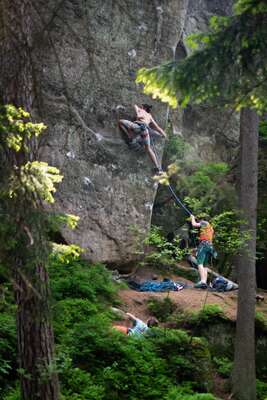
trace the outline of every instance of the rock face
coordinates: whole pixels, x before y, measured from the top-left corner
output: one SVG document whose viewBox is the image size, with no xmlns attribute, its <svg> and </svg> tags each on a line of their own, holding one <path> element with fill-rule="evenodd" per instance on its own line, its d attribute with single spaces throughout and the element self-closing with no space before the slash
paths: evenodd
<svg viewBox="0 0 267 400">
<path fill-rule="evenodd" d="M 166 105 L 153 102 L 145 97 L 135 82 L 136 71 L 143 66 L 149 67 L 182 55 L 186 52 L 183 40 L 187 34 L 205 27 L 209 16 L 215 13 L 229 13 L 232 1 L 196 0 L 71 0 L 58 1 L 52 0 L 38 0 L 36 8 L 36 32 L 34 52 L 38 94 L 36 104 L 39 114 L 49 127 L 42 149 L 42 157 L 53 165 L 59 167 L 64 177 L 56 196 L 56 209 L 80 216 L 78 228 L 72 232 L 65 230 L 62 234 L 67 242 L 77 243 L 85 249 L 85 256 L 91 260 L 113 263 L 126 263 L 137 256 L 139 240 L 144 236 L 150 224 L 154 198 L 157 189 L 152 179 L 152 164 L 144 150 L 136 152 L 129 150 L 122 135 L 117 128 L 117 118 L 133 118 L 133 104 L 145 102 L 153 104 L 153 114 L 160 125 L 165 128 L 169 113 Z M 207 115 L 200 110 L 190 110 L 181 115 L 177 112 L 171 114 L 174 126 L 188 137 L 197 153 L 202 152 L 200 138 L 206 153 L 211 154 L 221 138 L 216 137 L 209 121 L 207 130 Z M 157 144 L 158 157 L 162 156 L 163 140 Z M 225 147 L 222 142 L 222 152 Z"/>
<path fill-rule="evenodd" d="M 56 196 L 56 209 L 80 216 L 78 228 L 71 232 L 66 230 L 62 233 L 66 241 L 78 244 L 85 249 L 85 256 L 93 261 L 102 261 L 111 263 L 126 263 L 135 257 L 138 249 L 138 241 L 145 233 L 149 227 L 156 188 L 152 179 L 153 173 L 153 165 L 143 150 L 136 152 L 129 150 L 122 135 L 117 128 L 117 118 L 124 117 L 132 118 L 133 112 L 132 104 L 146 102 L 153 104 L 153 114 L 158 123 L 164 127 L 166 123 L 166 105 L 153 102 L 144 96 L 135 82 L 136 71 L 141 67 L 155 65 L 171 58 L 180 39 L 187 9 L 187 0 L 144 1 L 140 0 L 82 0 L 44 1 L 38 1 L 36 35 L 37 49 L 35 54 L 37 81 L 39 92 L 39 113 L 49 128 L 42 150 L 42 157 L 53 165 L 59 167 L 64 177 Z M 159 157 L 161 157 L 163 142 L 159 141 L 157 148 Z"/>
<path fill-rule="evenodd" d="M 173 124 L 174 132 L 181 135 L 191 146 L 186 155 L 187 159 L 199 159 L 212 162 L 221 161 L 232 163 L 238 149 L 239 125 L 239 118 L 230 110 L 213 109 L 202 106 L 196 107 L 189 107 L 179 114 L 175 113 L 171 113 L 171 119 Z M 186 47 L 185 40 L 187 36 L 193 33 L 204 32 L 208 30 L 209 18 L 214 15 L 222 16 L 231 14 L 232 10 L 233 0 L 198 0 L 200 1 L 189 0 L 184 25 L 183 34 L 177 48 L 175 56 L 178 60 L 190 53 L 190 49 Z M 209 71 L 207 71 L 207 78 L 208 80 Z M 180 49 L 184 49 L 182 53 Z"/>
</svg>

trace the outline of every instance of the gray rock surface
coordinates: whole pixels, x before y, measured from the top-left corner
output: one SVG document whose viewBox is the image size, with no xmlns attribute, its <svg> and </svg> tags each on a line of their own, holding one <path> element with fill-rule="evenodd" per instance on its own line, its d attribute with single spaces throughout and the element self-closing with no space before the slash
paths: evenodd
<svg viewBox="0 0 267 400">
<path fill-rule="evenodd" d="M 67 230 L 62 233 L 66 241 L 76 243 L 85 249 L 85 256 L 93 261 L 102 261 L 111 263 L 126 263 L 137 256 L 139 238 L 143 237 L 149 227 L 156 188 L 152 179 L 152 165 L 144 151 L 136 152 L 130 151 L 117 127 L 117 118 L 122 117 L 132 117 L 132 104 L 146 102 L 153 103 L 153 113 L 159 123 L 164 127 L 166 123 L 166 105 L 154 102 L 142 95 L 141 90 L 135 83 L 135 75 L 138 68 L 152 66 L 172 58 L 181 36 L 188 4 L 187 0 L 122 0 L 79 0 L 45 1 L 38 1 L 35 52 L 37 84 L 39 92 L 38 101 L 39 114 L 49 127 L 42 149 L 43 158 L 53 165 L 59 167 L 65 177 L 56 195 L 56 209 L 80 216 L 78 228 L 71 232 Z M 159 157 L 162 153 L 163 141 L 157 145 Z"/>
<path fill-rule="evenodd" d="M 189 109 L 182 113 L 178 111 L 170 113 L 166 105 L 153 101 L 142 94 L 135 82 L 135 74 L 140 67 L 150 67 L 174 58 L 184 57 L 188 51 L 184 43 L 185 36 L 194 31 L 204 29 L 207 25 L 208 17 L 214 13 L 223 14 L 230 12 L 232 0 L 146 0 L 39 0 L 35 3 L 36 11 L 36 31 L 33 56 L 35 60 L 36 84 L 39 94 L 35 102 L 40 116 L 49 128 L 42 147 L 42 157 L 51 164 L 60 168 L 64 178 L 56 195 L 55 209 L 80 216 L 80 221 L 77 229 L 71 232 L 67 230 L 62 232 L 66 241 L 78 244 L 85 249 L 85 256 L 91 260 L 122 264 L 137 258 L 141 240 L 149 229 L 154 199 L 157 188 L 152 179 L 152 163 L 143 151 L 136 152 L 129 150 L 122 135 L 117 128 L 117 118 L 133 118 L 133 104 L 145 102 L 153 103 L 153 113 L 160 125 L 166 126 L 170 114 L 174 130 L 181 134 L 191 143 L 193 151 L 187 156 L 211 159 L 232 157 L 232 152 L 226 151 L 228 144 L 232 146 L 236 131 L 236 125 L 222 135 L 218 130 L 218 117 L 222 127 L 229 116 L 213 110 Z M 159 141 L 157 148 L 158 156 L 162 155 L 163 141 Z"/>
<path fill-rule="evenodd" d="M 180 135 L 191 145 L 187 155 L 187 159 L 199 159 L 213 162 L 222 161 L 231 163 L 234 159 L 238 149 L 239 127 L 239 116 L 230 110 L 225 110 L 210 108 L 202 106 L 188 106 L 182 113 L 171 112 L 170 117 L 172 121 L 174 132 Z M 211 16 L 216 15 L 221 16 L 226 15 L 230 15 L 232 11 L 233 0 L 188 0 L 182 35 L 176 51 L 175 58 L 179 60 L 189 54 L 191 50 L 186 45 L 186 37 L 193 33 L 204 32 L 208 30 L 209 20 Z M 207 80 L 209 75 L 209 71 L 207 71 Z M 181 53 L 181 48 L 184 49 Z"/>
</svg>

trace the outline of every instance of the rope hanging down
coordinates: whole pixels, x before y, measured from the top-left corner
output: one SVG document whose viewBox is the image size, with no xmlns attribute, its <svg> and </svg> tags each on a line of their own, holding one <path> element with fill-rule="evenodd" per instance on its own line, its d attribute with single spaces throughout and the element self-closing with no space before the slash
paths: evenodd
<svg viewBox="0 0 267 400">
<path fill-rule="evenodd" d="M 183 204 L 183 203 L 175 193 L 171 185 L 169 183 L 168 187 L 173 196 L 173 197 L 178 205 L 180 205 L 189 216 L 193 213 Z"/>
<path fill-rule="evenodd" d="M 192 213 L 184 204 L 176 194 L 173 189 L 171 185 L 169 183 L 167 186 L 169 189 L 173 197 L 178 205 L 190 216 Z M 154 153 L 156 157 L 159 166 L 159 164 L 158 157 L 154 143 L 152 136 L 151 134 L 150 138 Z"/>
</svg>

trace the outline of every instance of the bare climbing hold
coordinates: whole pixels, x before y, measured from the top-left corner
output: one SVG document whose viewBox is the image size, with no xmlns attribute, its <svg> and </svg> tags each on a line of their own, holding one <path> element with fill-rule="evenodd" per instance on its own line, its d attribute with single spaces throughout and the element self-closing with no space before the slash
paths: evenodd
<svg viewBox="0 0 267 400">
<path fill-rule="evenodd" d="M 66 156 L 71 159 L 75 159 L 75 155 L 73 151 L 68 151 L 70 152 L 66 153 Z"/>
<path fill-rule="evenodd" d="M 90 178 L 88 177 L 84 177 L 83 179 L 83 183 L 87 186 L 89 186 L 93 184 Z"/>
<path fill-rule="evenodd" d="M 135 58 L 137 54 L 137 53 L 135 49 L 132 49 L 127 52 L 129 53 L 127 53 L 130 58 Z"/>
</svg>

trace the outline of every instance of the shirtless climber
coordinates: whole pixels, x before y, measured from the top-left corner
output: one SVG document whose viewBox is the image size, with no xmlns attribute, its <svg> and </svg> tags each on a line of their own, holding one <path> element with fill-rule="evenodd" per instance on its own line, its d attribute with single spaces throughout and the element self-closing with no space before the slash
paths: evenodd
<svg viewBox="0 0 267 400">
<path fill-rule="evenodd" d="M 150 112 L 152 107 L 146 104 L 142 104 L 142 106 L 140 107 L 136 105 L 134 106 L 136 115 L 136 119 L 134 122 L 127 120 L 119 120 L 119 127 L 126 133 L 129 140 L 129 144 L 134 143 L 138 136 L 138 143 L 143 145 L 150 158 L 156 167 L 158 173 L 162 170 L 159 164 L 156 156 L 150 145 L 150 134 L 160 136 L 166 138 L 166 134 L 162 128 L 156 123 L 152 116 Z"/>
</svg>

